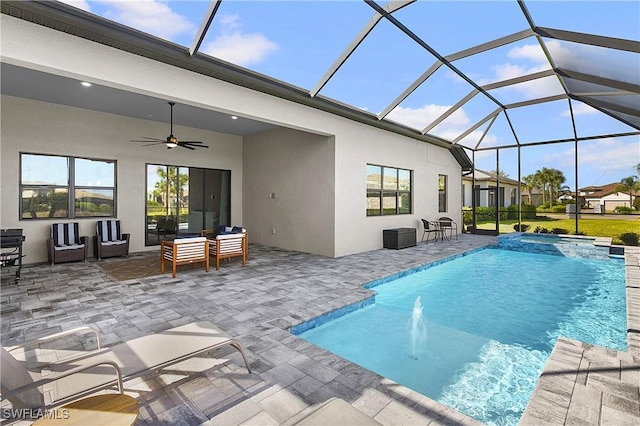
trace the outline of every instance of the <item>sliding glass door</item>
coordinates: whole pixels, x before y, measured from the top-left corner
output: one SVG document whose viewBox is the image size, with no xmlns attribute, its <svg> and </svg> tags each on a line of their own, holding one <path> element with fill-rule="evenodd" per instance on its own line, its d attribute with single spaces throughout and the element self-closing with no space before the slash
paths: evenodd
<svg viewBox="0 0 640 426">
<path fill-rule="evenodd" d="M 220 224 L 228 225 L 230 220 L 230 171 L 226 170 L 180 167 L 165 165 L 147 164 L 146 231 L 146 245 L 158 244 L 162 239 L 170 239 L 182 236 L 199 235 L 202 229 L 211 229 Z"/>
</svg>

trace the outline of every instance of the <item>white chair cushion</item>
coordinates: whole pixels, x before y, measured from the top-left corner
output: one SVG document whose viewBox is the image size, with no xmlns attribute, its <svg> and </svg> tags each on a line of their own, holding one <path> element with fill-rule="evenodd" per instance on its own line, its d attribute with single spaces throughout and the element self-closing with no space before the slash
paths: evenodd
<svg viewBox="0 0 640 426">
<path fill-rule="evenodd" d="M 104 241 L 100 243 L 102 244 L 100 245 L 105 246 L 122 245 L 127 243 L 127 241 L 125 240 L 120 240 L 118 241 Z"/>
<path fill-rule="evenodd" d="M 54 250 L 58 251 L 69 250 L 75 250 L 84 248 L 84 244 L 78 244 L 76 245 L 58 246 L 54 246 Z"/>
<path fill-rule="evenodd" d="M 205 237 L 190 237 L 186 238 L 182 238 L 176 239 L 172 242 L 177 245 L 186 243 L 203 242 L 207 240 L 207 238 Z"/>
</svg>

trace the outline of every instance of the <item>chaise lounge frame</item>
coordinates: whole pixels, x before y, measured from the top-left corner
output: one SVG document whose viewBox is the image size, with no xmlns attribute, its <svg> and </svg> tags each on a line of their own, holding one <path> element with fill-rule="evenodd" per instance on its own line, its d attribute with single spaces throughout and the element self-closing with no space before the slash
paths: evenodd
<svg viewBox="0 0 640 426">
<path fill-rule="evenodd" d="M 9 348 L 2 347 L 2 394 L 0 400 L 8 399 L 15 408 L 31 408 L 38 409 L 59 406 L 84 397 L 101 390 L 117 387 L 119 392 L 123 393 L 123 382 L 164 368 L 224 346 L 230 346 L 241 354 L 249 374 L 251 370 L 244 351 L 239 342 L 233 339 L 210 322 L 203 321 L 188 324 L 121 343 L 112 347 L 102 348 L 99 332 L 89 327 L 83 327 L 49 336 Z M 96 333 L 98 348 L 90 351 L 56 350 L 46 350 L 32 349 L 45 342 L 73 334 Z M 49 384 L 49 401 L 45 402 L 44 392 L 38 388 Z M 26 398 L 21 398 L 17 395 L 31 392 Z M 16 356 L 23 356 L 26 361 L 19 361 Z M 34 390 L 41 393 L 34 396 Z"/>
</svg>

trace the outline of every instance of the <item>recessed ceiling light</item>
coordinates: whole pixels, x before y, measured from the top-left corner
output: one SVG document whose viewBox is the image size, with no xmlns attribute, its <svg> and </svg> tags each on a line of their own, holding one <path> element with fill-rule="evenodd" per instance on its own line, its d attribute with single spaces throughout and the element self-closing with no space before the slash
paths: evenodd
<svg viewBox="0 0 640 426">
<path fill-rule="evenodd" d="M 238 119 L 238 117 L 234 115 L 235 116 L 231 116 L 231 119 L 236 120 Z"/>
<path fill-rule="evenodd" d="M 91 87 L 92 85 L 91 83 L 87 82 L 81 82 L 81 85 L 85 87 Z"/>
</svg>

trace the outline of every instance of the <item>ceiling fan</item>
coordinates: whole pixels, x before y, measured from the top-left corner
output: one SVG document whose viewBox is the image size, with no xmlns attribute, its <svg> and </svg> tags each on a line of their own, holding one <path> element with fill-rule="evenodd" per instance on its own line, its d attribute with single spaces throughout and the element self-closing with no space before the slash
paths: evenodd
<svg viewBox="0 0 640 426">
<path fill-rule="evenodd" d="M 175 104 L 175 102 L 168 102 L 171 109 L 171 124 L 170 135 L 163 139 L 142 136 L 143 140 L 131 140 L 131 142 L 137 142 L 146 143 L 145 147 L 146 146 L 161 144 L 165 144 L 168 150 L 179 146 L 180 147 L 192 150 L 196 148 L 208 148 L 208 145 L 203 145 L 203 141 L 185 141 L 179 140 L 174 136 L 173 131 L 173 107 Z"/>
</svg>

